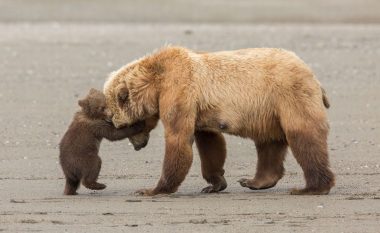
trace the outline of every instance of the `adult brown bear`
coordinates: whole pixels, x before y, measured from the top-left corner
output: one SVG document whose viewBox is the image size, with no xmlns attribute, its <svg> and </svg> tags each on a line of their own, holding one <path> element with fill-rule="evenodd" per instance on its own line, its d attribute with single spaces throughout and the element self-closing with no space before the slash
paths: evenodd
<svg viewBox="0 0 380 233">
<path fill-rule="evenodd" d="M 284 173 L 283 161 L 289 145 L 297 161 L 303 169 L 306 185 L 304 189 L 292 189 L 291 194 L 327 194 L 334 185 L 334 176 L 329 167 L 327 146 L 328 126 L 325 107 L 329 106 L 324 92 L 311 70 L 302 60 L 293 53 L 282 49 L 258 48 L 208 53 L 198 53 L 182 47 L 164 47 L 158 51 L 129 64 L 111 74 L 104 87 L 107 103 L 113 113 L 113 123 L 117 128 L 142 120 L 161 119 L 165 130 L 165 156 L 161 178 L 154 189 L 143 189 L 138 192 L 144 195 L 152 195 L 175 192 L 187 174 L 192 163 L 192 145 L 194 138 L 201 158 L 202 175 L 211 186 L 204 188 L 203 192 L 217 192 L 226 188 L 223 165 L 226 157 L 226 147 L 222 133 L 226 133 L 252 139 L 256 144 L 258 159 L 256 175 L 253 179 L 240 179 L 241 185 L 252 189 L 265 189 L 275 186 Z"/>
</svg>

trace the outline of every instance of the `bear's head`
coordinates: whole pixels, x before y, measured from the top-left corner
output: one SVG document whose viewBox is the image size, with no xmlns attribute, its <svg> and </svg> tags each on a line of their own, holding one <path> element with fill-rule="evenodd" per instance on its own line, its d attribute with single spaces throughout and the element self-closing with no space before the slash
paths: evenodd
<svg viewBox="0 0 380 233">
<path fill-rule="evenodd" d="M 105 120 L 111 122 L 112 118 L 112 113 L 109 108 L 107 108 L 105 95 L 100 91 L 93 88 L 89 91 L 89 92 L 85 98 L 78 101 L 79 106 L 82 108 L 82 111 L 86 116 L 87 117 L 91 119 L 100 119 Z"/>
<path fill-rule="evenodd" d="M 156 126 L 158 119 L 158 95 L 159 89 L 156 83 L 157 77 L 150 67 L 144 66 L 144 62 L 139 61 L 125 66 L 110 75 L 104 86 L 104 93 L 106 97 L 107 105 L 113 114 L 112 121 L 116 129 L 126 125 L 130 125 L 138 121 L 144 120 L 146 127 L 143 132 L 130 138 L 131 143 L 133 144 L 136 150 L 143 148 L 147 143 L 149 139 L 149 132 Z"/>
<path fill-rule="evenodd" d="M 104 85 L 104 93 L 106 97 L 107 105 L 113 113 L 112 121 L 116 128 L 119 128 L 126 125 L 130 125 L 138 121 L 143 120 L 158 114 L 158 93 L 159 89 L 156 84 L 154 75 L 145 67 L 138 62 L 126 66 L 117 71 L 112 73 Z"/>
</svg>

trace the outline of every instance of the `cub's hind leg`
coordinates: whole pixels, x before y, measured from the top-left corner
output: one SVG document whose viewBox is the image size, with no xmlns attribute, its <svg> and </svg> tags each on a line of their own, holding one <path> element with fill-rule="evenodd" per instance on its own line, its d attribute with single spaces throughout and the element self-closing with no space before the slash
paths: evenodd
<svg viewBox="0 0 380 233">
<path fill-rule="evenodd" d="M 75 177 L 67 176 L 66 175 L 66 180 L 64 192 L 65 195 L 77 195 L 77 189 L 78 189 L 80 184 L 80 180 Z"/>
<path fill-rule="evenodd" d="M 88 163 L 88 166 L 90 166 L 86 168 L 84 173 L 82 183 L 86 188 L 94 190 L 101 190 L 106 188 L 106 185 L 101 183 L 98 183 L 97 181 L 100 171 L 102 162 L 100 157 L 96 155 L 94 158 L 91 158 L 91 162 Z"/>
<path fill-rule="evenodd" d="M 279 180 L 283 177 L 285 169 L 284 170 L 283 164 L 287 150 L 287 143 L 284 141 L 271 141 L 273 142 L 260 143 L 256 143 L 256 147 L 258 155 L 257 167 L 255 177 L 252 179 L 243 178 L 238 181 L 243 187 L 247 187 L 253 190 L 263 189 L 267 189 L 275 186 Z"/>
</svg>

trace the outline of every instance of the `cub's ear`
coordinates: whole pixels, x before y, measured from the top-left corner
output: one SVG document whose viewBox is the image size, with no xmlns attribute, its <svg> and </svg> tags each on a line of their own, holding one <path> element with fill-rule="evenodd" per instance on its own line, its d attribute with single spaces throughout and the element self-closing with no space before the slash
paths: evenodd
<svg viewBox="0 0 380 233">
<path fill-rule="evenodd" d="M 83 99 L 78 101 L 78 105 L 83 108 L 85 108 L 89 105 L 89 101 L 87 99 Z"/>
<path fill-rule="evenodd" d="M 120 87 L 118 91 L 118 100 L 120 103 L 124 103 L 128 101 L 129 95 L 129 91 L 127 87 L 123 86 L 124 87 Z"/>
<path fill-rule="evenodd" d="M 91 94 L 98 92 L 98 90 L 94 88 L 91 88 L 89 92 Z"/>
</svg>

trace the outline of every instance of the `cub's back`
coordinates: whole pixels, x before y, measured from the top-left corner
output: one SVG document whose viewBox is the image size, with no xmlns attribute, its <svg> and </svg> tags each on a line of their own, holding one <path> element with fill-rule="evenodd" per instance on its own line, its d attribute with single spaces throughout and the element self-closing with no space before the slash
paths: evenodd
<svg viewBox="0 0 380 233">
<path fill-rule="evenodd" d="M 60 151 L 60 157 L 77 156 L 84 156 L 93 153 L 97 153 L 100 145 L 100 140 L 95 137 L 91 131 L 91 124 L 88 122 L 74 117 L 74 118 L 68 129 L 64 135 L 59 145 Z"/>
</svg>

